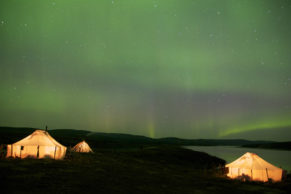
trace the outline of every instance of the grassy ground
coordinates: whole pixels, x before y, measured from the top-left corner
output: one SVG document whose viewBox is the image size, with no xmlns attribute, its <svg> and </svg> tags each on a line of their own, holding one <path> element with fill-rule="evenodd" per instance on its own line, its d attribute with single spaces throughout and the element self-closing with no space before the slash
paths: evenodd
<svg viewBox="0 0 291 194">
<path fill-rule="evenodd" d="M 0 160 L 0 178 L 1 186 L 0 193 L 107 193 L 177 193 L 181 194 L 192 193 L 288 193 L 291 189 L 290 179 L 284 182 L 278 184 L 260 183 L 249 183 L 230 180 L 225 177 L 217 167 L 224 164 L 223 160 L 208 155 L 200 152 L 196 152 L 176 147 L 146 147 L 142 149 L 138 148 L 130 149 L 95 149 L 95 154 L 68 154 L 65 160 L 57 161 L 46 159 L 42 160 L 24 159 L 26 160 L 12 159 L 4 159 Z"/>
</svg>

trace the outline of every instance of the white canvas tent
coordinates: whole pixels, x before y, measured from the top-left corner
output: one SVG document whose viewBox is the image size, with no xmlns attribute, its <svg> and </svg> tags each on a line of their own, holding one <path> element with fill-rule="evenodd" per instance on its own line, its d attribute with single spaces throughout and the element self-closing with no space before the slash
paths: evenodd
<svg viewBox="0 0 291 194">
<path fill-rule="evenodd" d="M 72 148 L 72 151 L 79 152 L 84 152 L 86 153 L 93 152 L 89 145 L 84 141 L 83 141 L 79 143 Z"/>
<path fill-rule="evenodd" d="M 233 162 L 225 166 L 228 167 L 229 171 L 227 175 L 229 177 L 234 179 L 239 178 L 256 181 L 268 182 L 270 178 L 273 181 L 280 181 L 282 180 L 282 176 L 283 170 L 267 162 L 261 158 L 257 155 L 256 154 L 247 152 L 242 156 Z"/>
<path fill-rule="evenodd" d="M 17 142 L 13 144 L 9 145 L 7 145 L 7 156 L 5 157 L 24 158 L 43 158 L 62 159 L 65 157 L 66 151 L 67 148 L 59 143 L 53 138 L 51 137 L 47 131 L 41 130 L 37 130 L 32 133 L 32 134 Z"/>
</svg>

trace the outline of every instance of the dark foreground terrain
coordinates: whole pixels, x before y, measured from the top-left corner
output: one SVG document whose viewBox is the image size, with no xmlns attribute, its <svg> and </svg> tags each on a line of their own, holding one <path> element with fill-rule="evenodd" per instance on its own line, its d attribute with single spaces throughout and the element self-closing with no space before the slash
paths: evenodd
<svg viewBox="0 0 291 194">
<path fill-rule="evenodd" d="M 5 159 L 3 151 L 0 158 L 0 193 L 103 193 L 124 193 L 128 194 L 135 193 L 176 193 L 180 194 L 195 193 L 291 193 L 291 178 L 289 177 L 281 183 L 266 183 L 242 182 L 228 179 L 225 174 L 222 168 L 225 164 L 224 160 L 209 155 L 201 152 L 198 152 L 178 147 L 185 142 L 174 138 L 159 140 L 150 139 L 142 136 L 135 136 L 120 134 L 111 134 L 97 133 L 91 134 L 91 132 L 79 130 L 53 130 L 48 132 L 58 141 L 69 148 L 82 140 L 86 140 L 95 152 L 92 154 L 84 154 L 67 152 L 66 159 L 58 161 L 49 159 Z M 11 144 L 29 135 L 35 129 L 7 128 L 0 128 L 0 143 L 4 148 L 6 144 Z M 198 142 L 210 142 L 202 140 Z"/>
<path fill-rule="evenodd" d="M 223 165 L 225 161 L 200 152 L 196 152 L 176 147 L 150 147 L 139 149 L 95 149 L 95 154 L 87 154 L 69 153 L 65 159 L 61 161 L 56 161 L 48 159 L 38 159 L 40 160 L 28 159 L 23 160 L 17 159 L 0 159 L 0 171 L 1 193 L 180 193 L 268 193 L 288 193 L 291 188 L 290 180 L 275 184 L 267 183 L 252 183 L 235 181 L 227 179 L 221 170 L 216 169 Z"/>
</svg>

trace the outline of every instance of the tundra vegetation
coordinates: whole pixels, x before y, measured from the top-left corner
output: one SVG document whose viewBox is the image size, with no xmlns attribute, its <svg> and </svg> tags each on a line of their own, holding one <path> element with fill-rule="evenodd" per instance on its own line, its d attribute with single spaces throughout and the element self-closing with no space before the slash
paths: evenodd
<svg viewBox="0 0 291 194">
<path fill-rule="evenodd" d="M 64 131 L 52 131 L 49 133 L 61 143 L 69 147 L 82 139 L 86 140 L 95 153 L 76 153 L 68 151 L 65 160 L 39 159 L 15 159 L 2 157 L 0 161 L 0 181 L 2 186 L 1 193 L 79 193 L 83 192 L 90 193 L 215 193 L 289 193 L 291 190 L 291 177 L 288 175 L 283 182 L 277 183 L 243 182 L 236 180 L 231 180 L 226 177 L 224 169 L 225 161 L 202 152 L 198 152 L 182 148 L 176 145 L 169 145 L 163 144 L 159 145 L 143 143 L 143 137 L 135 137 L 136 141 L 124 143 L 114 141 L 116 134 L 112 136 L 111 142 L 108 133 L 106 138 L 99 134 L 95 134 L 91 137 L 84 131 L 62 130 Z M 17 133 L 17 129 L 6 132 L 10 136 L 12 132 L 19 139 L 28 135 L 31 131 L 27 130 L 27 134 L 21 133 Z M 1 142 L 8 143 L 3 138 L 5 135 L 5 130 L 1 128 Z"/>
</svg>

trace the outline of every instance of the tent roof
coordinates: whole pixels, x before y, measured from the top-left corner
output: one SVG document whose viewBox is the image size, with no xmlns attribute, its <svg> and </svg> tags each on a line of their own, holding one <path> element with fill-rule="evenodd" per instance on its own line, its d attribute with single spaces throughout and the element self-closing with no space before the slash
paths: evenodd
<svg viewBox="0 0 291 194">
<path fill-rule="evenodd" d="M 41 130 L 35 130 L 33 133 L 21 140 L 13 144 L 13 145 L 30 146 L 37 146 L 35 145 L 44 146 L 54 146 L 65 147 L 59 143 L 53 138 L 51 137 L 47 131 Z"/>
<path fill-rule="evenodd" d="M 267 168 L 269 170 L 276 170 L 281 169 L 269 163 L 254 153 L 247 152 L 242 156 L 233 162 L 226 165 L 226 167 L 239 168 L 249 169 L 264 170 Z"/>
</svg>

